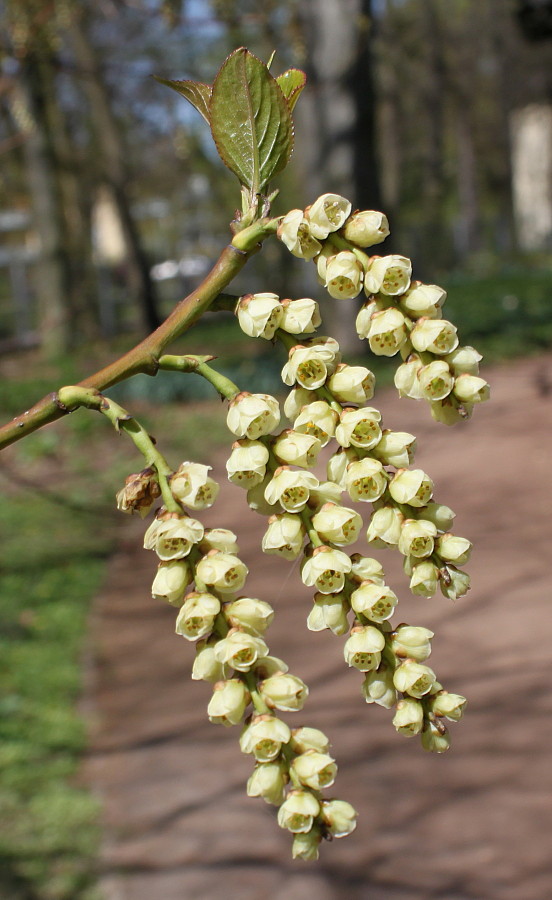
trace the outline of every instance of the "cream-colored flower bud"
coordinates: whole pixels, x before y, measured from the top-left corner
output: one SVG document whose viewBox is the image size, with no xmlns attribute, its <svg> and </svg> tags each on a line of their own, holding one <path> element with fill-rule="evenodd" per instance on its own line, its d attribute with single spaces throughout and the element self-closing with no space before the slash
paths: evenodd
<svg viewBox="0 0 552 900">
<path fill-rule="evenodd" d="M 190 462 L 183 462 L 170 479 L 170 486 L 171 492 L 177 501 L 195 510 L 207 509 L 213 505 L 220 489 L 218 483 L 207 474 L 212 467 L 201 464 Z"/>
<path fill-rule="evenodd" d="M 319 791 L 331 786 L 334 782 L 337 774 L 337 766 L 334 759 L 328 753 L 321 753 L 315 750 L 309 750 L 304 753 L 296 757 L 292 762 L 291 767 L 301 784 L 316 791 Z"/>
<path fill-rule="evenodd" d="M 220 612 L 221 606 L 220 601 L 214 596 L 206 592 L 192 592 L 187 597 L 178 615 L 175 626 L 176 633 L 191 641 L 204 637 L 212 632 L 216 615 Z"/>
<path fill-rule="evenodd" d="M 367 530 L 367 540 L 375 546 L 384 548 L 396 546 L 399 540 L 404 517 L 400 511 L 394 506 L 388 506 L 386 505 L 374 511 L 372 515 L 370 523 Z"/>
<path fill-rule="evenodd" d="M 382 311 L 388 308 L 388 304 L 380 299 L 373 298 L 362 305 L 355 322 L 355 328 L 360 339 L 367 339 L 370 328 L 372 317 L 376 312 Z"/>
<path fill-rule="evenodd" d="M 373 257 L 365 277 L 365 290 L 367 294 L 381 293 L 385 295 L 394 296 L 402 295 L 410 286 L 412 271 L 412 264 L 408 258 L 398 255 L 380 256 Z"/>
<path fill-rule="evenodd" d="M 156 472 L 151 466 L 139 472 L 129 475 L 125 480 L 125 485 L 116 495 L 117 508 L 121 511 L 131 514 L 138 512 L 142 519 L 146 516 L 161 493 Z"/>
<path fill-rule="evenodd" d="M 226 467 L 229 480 L 233 483 L 248 490 L 262 482 L 266 474 L 266 467 L 269 457 L 269 452 L 266 446 L 261 442 L 248 439 L 233 442 L 231 454 L 226 463 Z"/>
<path fill-rule="evenodd" d="M 478 376 L 472 375 L 466 373 L 458 376 L 455 381 L 454 386 L 454 395 L 463 403 L 468 403 L 472 404 L 484 402 L 490 398 L 490 386 L 486 381 Z"/>
<path fill-rule="evenodd" d="M 294 835 L 292 846 L 292 859 L 300 859 L 308 861 L 316 861 L 319 857 L 319 848 L 322 838 L 319 829 L 313 828 L 307 833 L 298 833 Z"/>
<path fill-rule="evenodd" d="M 317 510 L 327 503 L 340 504 L 341 496 L 343 492 L 343 488 L 339 485 L 331 481 L 320 482 L 317 488 L 313 489 L 309 500 L 309 506 L 313 509 Z"/>
<path fill-rule="evenodd" d="M 323 594 L 331 594 L 340 592 L 343 588 L 345 581 L 345 575 L 351 571 L 352 565 L 349 556 L 341 551 L 323 545 L 315 549 L 312 556 L 305 561 L 302 568 L 301 577 L 304 584 L 308 586 L 315 586 L 318 591 Z"/>
<path fill-rule="evenodd" d="M 422 662 L 426 660 L 431 653 L 431 640 L 435 634 L 432 631 L 424 627 L 418 626 L 400 625 L 393 634 L 391 640 L 391 647 L 396 656 L 400 658 L 411 658 L 418 662 Z"/>
<path fill-rule="evenodd" d="M 308 390 L 315 390 L 324 384 L 329 374 L 329 367 L 331 360 L 325 358 L 327 354 L 320 352 L 315 348 L 298 345 L 289 351 L 289 360 L 284 366 L 281 374 L 282 380 L 287 386 L 296 383 Z"/>
<path fill-rule="evenodd" d="M 281 763 L 260 763 L 255 768 L 247 783 L 247 795 L 251 797 L 261 797 L 268 803 L 279 807 L 285 798 L 285 786 L 287 782 L 287 774 L 284 767 Z"/>
<path fill-rule="evenodd" d="M 278 673 L 261 682 L 260 691 L 263 698 L 268 706 L 283 711 L 296 711 L 302 709 L 309 693 L 308 686 L 298 677 L 290 674 Z"/>
<path fill-rule="evenodd" d="M 301 553 L 305 534 L 305 528 L 299 515 L 287 513 L 270 516 L 268 527 L 262 539 L 262 549 L 264 553 L 277 555 L 289 560 L 294 560 Z"/>
<path fill-rule="evenodd" d="M 288 796 L 279 809 L 277 818 L 279 826 L 288 830 L 294 833 L 307 833 L 311 830 L 314 819 L 320 812 L 320 804 L 314 795 L 310 791 L 294 790 L 289 792 Z"/>
<path fill-rule="evenodd" d="M 412 736 L 421 732 L 423 725 L 423 708 L 421 703 L 417 700 L 407 698 L 403 698 L 397 705 L 397 710 L 393 720 L 393 724 L 397 731 L 407 736 Z"/>
<path fill-rule="evenodd" d="M 338 484 L 342 490 L 344 489 L 348 467 L 351 462 L 358 461 L 359 457 L 355 449 L 351 447 L 346 449 L 340 449 L 328 459 L 326 471 L 328 479 L 335 484 Z"/>
<path fill-rule="evenodd" d="M 343 228 L 344 238 L 359 247 L 364 248 L 378 244 L 384 241 L 390 232 L 387 218 L 383 213 L 372 210 L 356 211 L 348 218 Z"/>
<path fill-rule="evenodd" d="M 466 698 L 461 695 L 442 690 L 431 696 L 429 704 L 431 710 L 436 717 L 445 717 L 451 721 L 458 721 L 462 718 L 467 701 Z"/>
<path fill-rule="evenodd" d="M 288 671 L 288 666 L 284 661 L 276 657 L 268 655 L 256 661 L 252 668 L 257 679 L 265 679 L 271 677 L 272 675 L 284 673 Z"/>
<path fill-rule="evenodd" d="M 362 265 L 351 251 L 344 250 L 328 258 L 325 270 L 325 286 L 330 296 L 336 299 L 351 299 L 357 297 L 362 289 L 364 271 Z"/>
<path fill-rule="evenodd" d="M 241 597 L 224 605 L 224 614 L 227 621 L 231 627 L 236 627 L 246 631 L 256 636 L 261 636 L 267 629 L 271 623 L 274 617 L 274 609 L 266 602 L 257 598 Z"/>
<path fill-rule="evenodd" d="M 431 402 L 431 415 L 434 420 L 448 426 L 454 425 L 471 417 L 473 409 L 473 404 L 469 403 L 460 403 L 455 397 L 453 391 L 448 397 L 440 401 Z"/>
<path fill-rule="evenodd" d="M 196 568 L 198 578 L 205 584 L 223 593 L 238 591 L 243 587 L 248 573 L 247 567 L 237 556 L 220 551 L 213 550 L 201 559 Z"/>
<path fill-rule="evenodd" d="M 412 354 L 406 362 L 398 366 L 394 376 L 394 383 L 401 397 L 407 396 L 413 399 L 423 399 L 418 374 L 423 365 L 419 356 Z"/>
<path fill-rule="evenodd" d="M 269 504 L 265 498 L 265 491 L 272 478 L 272 474 L 270 471 L 265 477 L 262 482 L 247 491 L 247 502 L 250 508 L 257 513 L 265 517 L 282 512 L 282 508 L 279 503 L 273 504 Z"/>
<path fill-rule="evenodd" d="M 385 465 L 390 465 L 400 468 L 409 466 L 414 458 L 416 447 L 416 439 L 414 435 L 406 432 L 395 432 L 387 429 L 382 432 L 381 440 L 372 449 L 372 455 L 378 459 Z"/>
<path fill-rule="evenodd" d="M 431 502 L 420 512 L 424 519 L 433 522 L 439 531 L 448 531 L 452 525 L 455 515 L 452 509 L 442 504 Z"/>
<path fill-rule="evenodd" d="M 248 335 L 252 337 L 261 337 L 269 340 L 273 338 L 275 332 L 280 325 L 283 314 L 283 308 L 279 301 L 278 295 L 271 293 L 246 294 L 240 298 L 236 308 L 236 312 L 241 329 Z"/>
<path fill-rule="evenodd" d="M 348 633 L 349 629 L 349 624 L 347 616 L 349 610 L 349 606 L 342 593 L 333 594 L 326 594 L 316 593 L 314 599 L 314 604 L 312 609 L 307 618 L 307 626 L 310 631 L 316 632 L 321 631 L 326 629 L 331 630 L 333 634 L 340 635 Z"/>
<path fill-rule="evenodd" d="M 205 529 L 203 538 L 200 542 L 199 547 L 202 553 L 206 554 L 212 549 L 220 550 L 226 552 L 236 554 L 238 553 L 237 536 L 233 532 L 228 529 L 220 528 L 215 528 L 211 529 Z"/>
<path fill-rule="evenodd" d="M 391 709 L 397 703 L 397 693 L 393 683 L 393 672 L 387 665 L 381 664 L 377 670 L 373 670 L 367 673 L 363 682 L 361 690 L 364 697 L 367 703 L 375 703 L 387 709 Z"/>
<path fill-rule="evenodd" d="M 339 419 L 338 413 L 329 406 L 328 402 L 319 400 L 312 402 L 303 408 L 297 417 L 294 422 L 294 430 L 309 434 L 317 438 L 321 443 L 322 447 L 326 446 L 334 435 L 336 426 Z"/>
<path fill-rule="evenodd" d="M 244 683 L 239 679 L 232 679 L 225 681 L 220 681 L 214 685 L 214 691 L 207 710 L 209 719 L 213 724 L 221 724 L 228 727 L 240 723 L 250 699 L 250 695 Z"/>
<path fill-rule="evenodd" d="M 363 672 L 377 669 L 381 660 L 381 652 L 385 645 L 385 640 L 381 631 L 373 626 L 358 625 L 353 628 L 350 636 L 344 646 L 344 657 L 347 664 Z"/>
<path fill-rule="evenodd" d="M 458 569 L 451 565 L 446 565 L 446 577 L 442 574 L 440 580 L 441 593 L 450 600 L 455 600 L 465 595 L 470 588 L 470 578 L 468 574 Z"/>
<path fill-rule="evenodd" d="M 454 379 L 447 362 L 441 359 L 433 361 L 427 365 L 420 368 L 418 372 L 418 377 L 420 390 L 424 399 L 431 401 L 438 401 L 443 399 L 451 393 L 454 383 Z"/>
<path fill-rule="evenodd" d="M 398 597 L 387 585 L 365 580 L 351 595 L 350 602 L 353 609 L 357 614 L 361 614 L 372 621 L 380 624 L 389 619 L 398 603 Z"/>
<path fill-rule="evenodd" d="M 408 339 L 408 330 L 405 317 L 398 309 L 392 307 L 374 313 L 371 318 L 367 336 L 370 348 L 374 354 L 389 357 L 394 356 L 404 345 Z"/>
<path fill-rule="evenodd" d="M 398 543 L 399 552 L 406 556 L 412 556 L 418 558 L 425 558 L 432 555 L 434 548 L 434 540 L 437 534 L 436 526 L 432 522 L 422 519 L 415 520 L 409 519 L 404 522 L 402 528 Z"/>
<path fill-rule="evenodd" d="M 214 646 L 218 638 L 214 637 L 209 640 L 200 640 L 196 645 L 196 654 L 192 670 L 191 678 L 194 680 L 202 680 L 210 682 L 216 682 L 224 678 L 224 667 L 216 659 L 214 653 Z"/>
<path fill-rule="evenodd" d="M 415 349 L 420 352 L 428 351 L 438 355 L 445 355 L 451 353 L 458 345 L 457 329 L 450 321 L 442 319 L 430 319 L 422 316 L 418 321 L 410 333 L 410 340 Z"/>
<path fill-rule="evenodd" d="M 416 508 L 420 508 L 426 505 L 431 498 L 433 491 L 433 483 L 429 476 L 420 469 L 399 469 L 389 484 L 389 491 L 392 497 L 397 503 L 408 504 Z"/>
<path fill-rule="evenodd" d="M 380 428 L 381 414 L 377 409 L 369 407 L 359 409 L 345 408 L 341 414 L 339 423 L 336 428 L 336 439 L 340 445 L 346 448 L 352 446 L 367 450 L 375 446 L 381 438 L 382 433 Z"/>
<path fill-rule="evenodd" d="M 274 454 L 280 463 L 287 465 L 293 465 L 305 468 L 311 468 L 316 462 L 317 458 L 322 446 L 318 438 L 308 434 L 290 429 L 286 429 L 277 436 L 272 446 Z"/>
<path fill-rule="evenodd" d="M 176 560 L 160 564 L 152 585 L 152 598 L 164 600 L 173 605 L 180 605 L 184 597 L 186 588 L 192 581 L 192 571 L 188 563 L 184 560 Z"/>
<path fill-rule="evenodd" d="M 442 314 L 441 309 L 447 297 L 446 291 L 442 288 L 434 284 L 426 285 L 419 281 L 413 281 L 409 289 L 400 297 L 400 305 L 403 311 L 412 319 L 417 319 L 422 317 L 433 318 L 441 318 Z"/>
<path fill-rule="evenodd" d="M 297 417 L 303 408 L 312 402 L 312 393 L 307 389 L 300 387 L 294 387 L 287 396 L 283 408 L 286 416 L 292 423 Z"/>
<path fill-rule="evenodd" d="M 231 432 L 239 437 L 246 437 L 254 441 L 264 435 L 270 434 L 278 425 L 280 421 L 280 413 L 278 401 L 272 396 L 265 394 L 253 394 L 242 392 L 230 401 L 227 419 L 227 426 Z"/>
<path fill-rule="evenodd" d="M 372 558 L 363 556 L 356 552 L 351 558 L 352 566 L 352 574 L 360 582 L 367 580 L 382 584 L 384 583 L 384 573 L 382 565 L 376 560 Z"/>
<path fill-rule="evenodd" d="M 204 529 L 201 523 L 194 519 L 181 516 L 173 516 L 163 520 L 156 519 L 146 532 L 144 539 L 144 549 L 154 549 L 161 560 L 166 561 L 183 558 L 189 554 L 193 546 L 201 540 L 204 533 Z"/>
<path fill-rule="evenodd" d="M 446 355 L 445 359 L 456 377 L 462 374 L 479 375 L 479 363 L 483 356 L 474 348 L 470 346 L 458 346 L 454 351 Z"/>
<path fill-rule="evenodd" d="M 227 665 L 238 671 L 247 672 L 258 659 L 262 658 L 268 654 L 268 647 L 264 640 L 239 629 L 231 629 L 226 636 L 215 645 L 215 658 L 224 665 Z"/>
<path fill-rule="evenodd" d="M 422 596 L 427 598 L 431 598 L 435 595 L 438 585 L 439 571 L 435 565 L 427 559 L 412 566 L 410 570 L 410 591 L 416 596 Z"/>
<path fill-rule="evenodd" d="M 320 241 L 326 239 L 330 233 L 339 230 L 348 218 L 351 211 L 351 203 L 345 198 L 339 195 L 331 193 L 327 193 L 318 197 L 313 204 L 305 209 L 305 217 L 308 221 L 311 234 Z"/>
<path fill-rule="evenodd" d="M 305 726 L 292 729 L 291 735 L 290 746 L 294 753 L 299 754 L 305 753 L 309 750 L 315 750 L 322 753 L 327 753 L 330 747 L 330 743 L 328 738 L 321 730 Z"/>
<path fill-rule="evenodd" d="M 388 476 L 383 467 L 382 463 L 377 460 L 368 457 L 349 464 L 345 477 L 345 488 L 354 502 L 360 501 L 371 502 L 379 499 L 385 492 L 388 482 Z"/>
<path fill-rule="evenodd" d="M 356 827 L 356 811 L 352 805 L 345 801 L 335 799 L 333 800 L 322 801 L 321 808 L 321 815 L 327 830 L 333 837 L 338 838 L 346 836 L 352 833 Z"/>
<path fill-rule="evenodd" d="M 411 659 L 407 659 L 396 668 L 394 675 L 394 684 L 398 691 L 419 699 L 430 691 L 436 680 L 435 673 L 428 667 Z"/>
<path fill-rule="evenodd" d="M 362 404 L 373 397 L 375 385 L 375 376 L 368 368 L 361 366 L 351 366 L 341 363 L 328 381 L 328 387 L 335 399 L 341 403 L 353 403 Z"/>
<path fill-rule="evenodd" d="M 305 217 L 303 211 L 298 209 L 294 209 L 287 213 L 278 227 L 277 232 L 277 236 L 294 256 L 308 260 L 313 258 L 321 251 L 322 247 L 321 243 L 314 237 L 310 229 L 309 223 Z"/>
<path fill-rule="evenodd" d="M 313 332 L 321 323 L 321 318 L 318 303 L 314 300 L 310 298 L 301 298 L 296 300 L 286 299 L 282 301 L 283 312 L 279 327 L 284 331 L 290 334 L 299 335 Z"/>
<path fill-rule="evenodd" d="M 360 515 L 354 510 L 332 503 L 325 503 L 312 518 L 312 525 L 323 540 L 342 546 L 354 543 L 357 539 L 363 523 Z"/>
<path fill-rule="evenodd" d="M 450 746 L 450 737 L 444 725 L 440 727 L 432 722 L 428 722 L 421 735 L 421 742 L 424 749 L 431 752 L 442 753 L 447 751 Z"/>
<path fill-rule="evenodd" d="M 265 490 L 265 499 L 270 504 L 280 503 L 287 512 L 293 513 L 300 512 L 305 506 L 309 498 L 310 490 L 318 486 L 318 479 L 310 472 L 293 470 L 286 466 L 277 468 L 272 479 L 268 484 Z"/>
<path fill-rule="evenodd" d="M 258 762 L 271 762 L 279 755 L 282 744 L 287 744 L 291 736 L 290 728 L 282 720 L 270 715 L 261 715 L 253 718 L 250 725 L 245 728 L 240 737 L 240 748 L 244 754 L 253 754 Z"/>
<path fill-rule="evenodd" d="M 472 544 L 468 539 L 448 533 L 445 533 L 438 538 L 436 542 L 436 548 L 439 555 L 447 562 L 457 565 L 463 565 L 468 561 L 471 553 Z"/>
</svg>

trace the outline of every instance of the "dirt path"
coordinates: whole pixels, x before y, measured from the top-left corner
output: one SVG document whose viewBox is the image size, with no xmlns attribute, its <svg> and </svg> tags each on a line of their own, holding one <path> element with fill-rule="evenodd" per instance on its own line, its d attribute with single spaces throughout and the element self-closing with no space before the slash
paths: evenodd
<svg viewBox="0 0 552 900">
<path fill-rule="evenodd" d="M 492 372 L 493 400 L 464 427 L 453 430 L 432 424 L 416 404 L 385 394 L 381 399 L 386 427 L 412 430 L 420 438 L 416 463 L 430 472 L 437 485 L 437 498 L 457 510 L 456 531 L 473 539 L 477 548 L 469 567 L 475 588 L 455 605 L 439 596 L 430 601 L 411 598 L 403 586 L 400 619 L 436 630 L 431 663 L 446 686 L 469 696 L 470 706 L 464 722 L 452 727 L 453 750 L 439 758 L 394 732 L 388 711 L 366 706 L 359 693 L 360 678 L 342 664 L 341 639 L 307 632 L 304 623 L 310 596 L 282 560 L 258 556 L 259 518 L 249 512 L 239 491 L 227 493 L 208 520 L 239 531 L 241 555 L 251 567 L 248 591 L 271 602 L 279 613 L 270 632 L 271 649 L 312 686 L 307 708 L 296 719 L 328 731 L 340 768 L 335 794 L 353 801 L 361 814 L 355 835 L 323 847 L 319 864 L 291 863 L 288 837 L 274 823 L 272 810 L 261 801 L 246 799 L 244 788 L 252 764 L 237 749 L 238 730 L 210 725 L 204 712 L 211 688 L 188 679 L 194 647 L 173 634 L 174 611 L 152 602 L 148 593 L 155 561 L 140 546 L 141 523 L 131 522 L 97 603 L 97 660 L 95 682 L 93 743 L 84 773 L 104 798 L 106 833 L 102 882 L 107 900 L 311 900 L 551 900 L 552 880 L 549 836 L 552 824 L 552 620 L 550 574 L 552 556 L 548 514 L 552 492 L 551 460 L 552 396 L 537 389 L 552 380 L 552 358 L 515 364 Z M 379 553 L 396 589 L 402 583 L 394 553 Z"/>
</svg>

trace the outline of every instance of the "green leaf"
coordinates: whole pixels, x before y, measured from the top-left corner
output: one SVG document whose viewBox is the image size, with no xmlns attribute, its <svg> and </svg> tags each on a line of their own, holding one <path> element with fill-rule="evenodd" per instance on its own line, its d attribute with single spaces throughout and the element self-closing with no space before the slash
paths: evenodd
<svg viewBox="0 0 552 900">
<path fill-rule="evenodd" d="M 210 106 L 211 129 L 219 155 L 225 164 L 253 194 L 259 193 L 275 174 L 283 169 L 289 160 L 293 146 L 293 126 L 289 107 L 277 82 L 269 73 L 266 65 L 244 48 L 240 48 L 232 53 L 223 64 L 213 84 Z"/>
<path fill-rule="evenodd" d="M 211 86 L 207 84 L 188 80 L 167 80 L 154 75 L 153 77 L 160 83 L 172 88 L 186 98 L 196 109 L 209 124 L 209 104 L 211 96 Z"/>
<path fill-rule="evenodd" d="M 291 68 L 280 75 L 275 79 L 284 94 L 291 112 L 293 110 L 300 95 L 306 84 L 307 78 L 306 74 L 300 70 Z"/>
</svg>

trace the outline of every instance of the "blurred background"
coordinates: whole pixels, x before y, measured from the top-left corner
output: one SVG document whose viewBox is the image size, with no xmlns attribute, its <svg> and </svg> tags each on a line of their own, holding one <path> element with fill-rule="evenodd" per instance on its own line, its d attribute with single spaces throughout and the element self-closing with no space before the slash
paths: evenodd
<svg viewBox="0 0 552 900">
<path fill-rule="evenodd" d="M 5 420 L 57 385 L 77 381 L 151 330 L 204 275 L 228 239 L 228 224 L 239 201 L 238 185 L 220 163 L 205 123 L 185 101 L 150 76 L 211 81 L 226 54 L 242 44 L 265 60 L 275 51 L 274 73 L 293 65 L 306 70 L 309 84 L 296 109 L 296 148 L 273 208 L 275 214 L 312 202 L 321 192 L 334 191 L 350 197 L 355 207 L 385 210 L 392 228 L 384 250 L 413 257 L 416 277 L 449 289 L 446 315 L 458 325 L 463 343 L 474 343 L 492 362 L 532 357 L 530 383 L 543 405 L 552 385 L 544 359 L 552 338 L 552 3 L 547 0 L 301 0 L 183 0 L 3 0 L 0 11 L 0 405 Z M 105 895 L 97 889 L 101 803 L 79 771 L 89 743 L 84 722 L 95 689 L 90 601 L 103 582 L 122 531 L 110 512 L 114 490 L 137 463 L 131 450 L 85 413 L 43 430 L 4 454 L 1 467 L 0 540 L 4 549 L 0 602 L 0 737 L 0 900 L 84 900 Z M 210 390 L 194 377 L 139 378 L 113 392 L 141 416 L 176 460 L 215 453 L 226 439 L 219 406 L 204 401 Z M 280 361 L 261 361 L 262 347 L 243 340 L 230 317 L 210 318 L 181 343 L 189 352 L 224 352 L 223 370 L 243 384 L 254 378 L 258 390 L 277 390 Z M 236 291 L 269 290 L 285 296 L 321 295 L 311 267 L 296 262 L 273 241 L 236 284 Z M 366 352 L 353 335 L 354 303 L 335 311 L 328 303 L 324 317 L 353 360 Z M 406 893 L 405 897 L 475 898 L 510 897 L 479 886 L 474 893 Z M 522 889 L 514 898 L 546 900 L 552 891 L 550 880 L 534 895 Z M 362 887 L 326 896 L 372 897 Z M 389 373 L 380 365 L 377 372 L 384 384 Z"/>
</svg>

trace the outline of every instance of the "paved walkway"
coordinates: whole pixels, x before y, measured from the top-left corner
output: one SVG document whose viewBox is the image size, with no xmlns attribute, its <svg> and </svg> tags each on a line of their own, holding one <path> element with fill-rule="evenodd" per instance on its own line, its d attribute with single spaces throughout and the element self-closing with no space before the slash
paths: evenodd
<svg viewBox="0 0 552 900">
<path fill-rule="evenodd" d="M 442 757 L 426 754 L 416 742 L 395 734 L 388 711 L 366 706 L 359 693 L 360 678 L 342 664 L 341 639 L 305 631 L 309 594 L 283 560 L 258 556 L 259 518 L 249 512 L 239 490 L 228 492 L 206 519 L 239 531 L 241 554 L 252 569 L 247 590 L 273 603 L 278 614 L 269 634 L 271 649 L 312 686 L 308 706 L 296 719 L 328 731 L 340 768 L 335 794 L 354 802 L 360 813 L 358 829 L 351 837 L 323 846 L 319 864 L 290 861 L 288 836 L 277 827 L 271 807 L 244 795 L 251 762 L 238 751 L 238 730 L 210 725 L 204 713 L 211 687 L 189 680 L 194 647 L 173 634 L 174 611 L 152 601 L 148 593 L 154 567 L 153 556 L 140 549 L 141 523 L 130 522 L 96 607 L 93 741 L 84 774 L 105 800 L 105 837 L 102 883 L 107 900 L 339 900 L 551 900 L 550 834 L 552 822 L 552 675 L 551 540 L 550 536 L 552 399 L 545 387 L 552 379 L 552 360 L 539 359 L 492 372 L 493 402 L 478 410 L 472 421 L 453 430 L 434 425 L 416 404 L 385 393 L 381 399 L 386 426 L 419 434 L 418 462 L 437 483 L 437 498 L 457 510 L 456 530 L 477 543 L 469 568 L 475 587 L 460 601 L 414 599 L 403 586 L 400 620 L 430 626 L 436 633 L 431 663 L 446 686 L 470 697 L 466 720 L 451 727 L 454 748 Z M 404 582 L 392 552 L 380 556 L 396 589 Z"/>
</svg>

